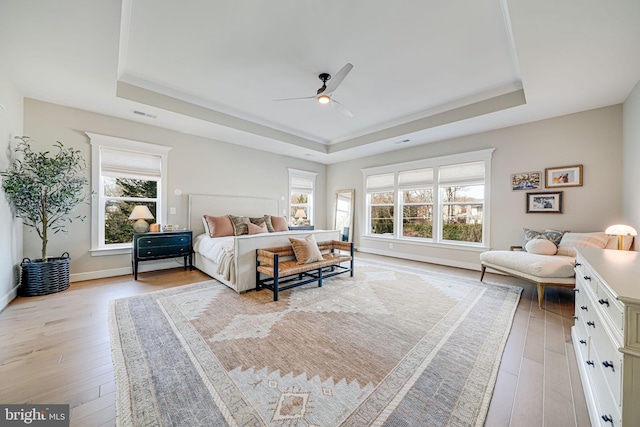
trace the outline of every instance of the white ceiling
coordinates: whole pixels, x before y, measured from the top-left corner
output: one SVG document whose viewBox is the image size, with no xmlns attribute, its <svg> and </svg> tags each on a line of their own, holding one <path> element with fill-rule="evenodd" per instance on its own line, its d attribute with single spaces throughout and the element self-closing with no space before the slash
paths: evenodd
<svg viewBox="0 0 640 427">
<path fill-rule="evenodd" d="M 58 0 L 0 0 L 0 71 L 7 73 L 25 96 L 210 138 L 324 163 L 330 163 L 623 102 L 640 78 L 640 0 L 407 0 L 399 2 L 376 0 L 180 0 Z M 278 102 L 273 99 L 314 95 L 322 84 L 317 75 L 323 72 L 334 74 L 349 61 L 354 67 L 333 95 L 355 115 L 349 118 L 333 107 L 319 105 L 314 99 Z"/>
</svg>

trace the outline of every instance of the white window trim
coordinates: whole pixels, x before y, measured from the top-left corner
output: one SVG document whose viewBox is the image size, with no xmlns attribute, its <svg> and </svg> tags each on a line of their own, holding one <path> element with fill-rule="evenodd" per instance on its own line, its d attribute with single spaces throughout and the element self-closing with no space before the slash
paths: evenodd
<svg viewBox="0 0 640 427">
<path fill-rule="evenodd" d="M 134 152 L 157 155 L 161 157 L 161 177 L 160 182 L 161 190 L 158 198 L 157 215 L 156 222 L 166 224 L 168 195 L 167 174 L 167 160 L 170 147 L 98 134 L 85 132 L 90 139 L 92 153 L 91 158 L 92 196 L 91 210 L 92 214 L 91 231 L 91 248 L 90 252 L 92 256 L 127 254 L 131 253 L 131 243 L 120 245 L 116 247 L 105 248 L 100 246 L 99 227 L 101 226 L 99 201 L 100 179 L 100 148 L 105 147 Z"/>
<path fill-rule="evenodd" d="M 394 241 L 415 244 L 422 246 L 447 247 L 456 247 L 461 249 L 478 250 L 490 248 L 491 177 L 491 159 L 495 148 L 481 150 L 458 154 L 437 157 L 362 169 L 364 196 L 361 200 L 363 204 L 364 220 L 361 225 L 361 235 L 363 239 Z M 367 228 L 370 223 L 370 214 L 368 198 L 368 192 L 366 188 L 367 176 L 388 173 L 395 173 L 395 192 L 399 193 L 398 182 L 398 172 L 426 168 L 434 168 L 434 179 L 433 188 L 434 194 L 433 213 L 434 221 L 440 221 L 440 204 L 439 192 L 438 167 L 447 165 L 473 162 L 475 161 L 484 161 L 485 171 L 485 177 L 484 181 L 485 191 L 483 225 L 483 244 L 452 241 L 442 241 L 440 233 L 440 227 L 434 227 L 433 239 L 419 239 L 402 237 L 398 224 L 402 224 L 402 217 L 397 200 L 400 195 L 395 194 L 396 204 L 396 212 L 395 217 L 396 225 L 393 236 L 373 235 L 367 232 Z"/>
<path fill-rule="evenodd" d="M 314 225 L 315 209 L 316 185 L 316 180 L 318 173 L 307 171 L 290 168 L 288 168 L 288 202 L 287 215 L 291 215 L 291 211 L 292 203 L 291 205 L 292 182 L 292 178 L 299 177 L 297 178 L 310 179 L 312 182 L 312 195 L 310 203 L 308 203 L 309 208 L 308 211 L 309 216 L 308 219 L 310 225 Z M 288 219 L 287 223 L 291 222 L 291 218 L 286 218 Z"/>
</svg>

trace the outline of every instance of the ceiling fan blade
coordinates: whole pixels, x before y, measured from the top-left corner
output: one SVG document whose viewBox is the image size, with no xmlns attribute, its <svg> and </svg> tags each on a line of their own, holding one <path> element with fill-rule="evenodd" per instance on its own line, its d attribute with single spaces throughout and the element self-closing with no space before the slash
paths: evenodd
<svg viewBox="0 0 640 427">
<path fill-rule="evenodd" d="M 340 69 L 327 83 L 326 88 L 322 93 L 328 94 L 336 90 L 337 88 L 352 69 L 353 67 L 352 63 L 348 63 Z"/>
<path fill-rule="evenodd" d="M 350 117 L 354 116 L 352 112 L 348 109 L 341 103 L 338 101 L 334 99 L 333 98 L 331 103 L 335 109 L 336 109 L 342 113 Z"/>
<path fill-rule="evenodd" d="M 302 97 L 291 98 L 277 99 L 272 100 L 274 101 L 285 101 L 298 100 L 309 99 L 313 99 L 317 97 L 317 95 L 312 95 L 314 96 Z"/>
</svg>

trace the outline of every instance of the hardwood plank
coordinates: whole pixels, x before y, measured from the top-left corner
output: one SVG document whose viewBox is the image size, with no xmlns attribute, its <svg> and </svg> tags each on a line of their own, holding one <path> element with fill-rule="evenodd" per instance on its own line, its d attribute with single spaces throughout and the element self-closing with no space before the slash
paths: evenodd
<svg viewBox="0 0 640 427">
<path fill-rule="evenodd" d="M 543 425 L 543 415 L 544 409 L 543 400 L 544 364 L 527 358 L 523 358 L 522 368 L 518 377 L 518 381 L 510 425 L 520 427 L 539 426 Z"/>
</svg>

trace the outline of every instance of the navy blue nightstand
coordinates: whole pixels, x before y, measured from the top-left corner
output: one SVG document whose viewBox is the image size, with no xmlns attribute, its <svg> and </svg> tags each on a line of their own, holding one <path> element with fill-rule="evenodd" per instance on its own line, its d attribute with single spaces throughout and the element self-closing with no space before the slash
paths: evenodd
<svg viewBox="0 0 640 427">
<path fill-rule="evenodd" d="M 184 268 L 193 269 L 192 258 L 192 231 L 171 231 L 163 232 L 135 233 L 133 236 L 132 261 L 134 280 L 137 280 L 138 272 L 138 263 L 142 261 L 180 257 L 184 257 Z"/>
</svg>

